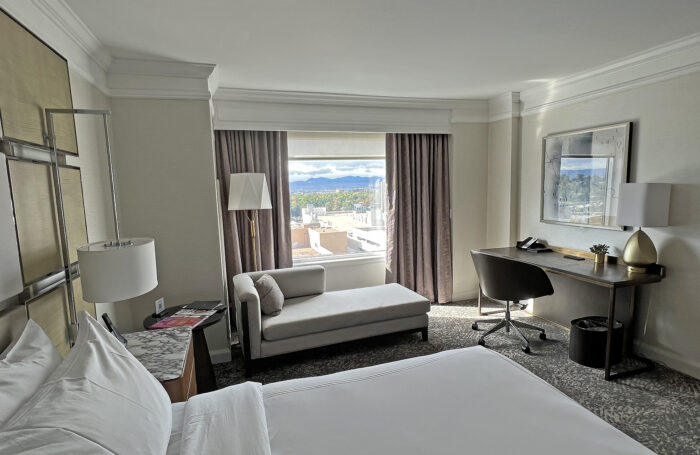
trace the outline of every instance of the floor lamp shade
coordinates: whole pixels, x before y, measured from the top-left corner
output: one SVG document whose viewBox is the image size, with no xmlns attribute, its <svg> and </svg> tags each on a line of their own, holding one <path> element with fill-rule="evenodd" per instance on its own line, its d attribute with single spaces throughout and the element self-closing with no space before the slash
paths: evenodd
<svg viewBox="0 0 700 455">
<path fill-rule="evenodd" d="M 157 278 L 155 248 L 154 239 L 148 238 L 122 239 L 123 244 L 119 246 L 113 246 L 108 243 L 102 242 L 91 243 L 78 248 L 78 257 L 80 265 L 83 299 L 90 302 L 116 302 L 136 297 L 144 294 L 155 288 L 158 283 Z"/>
<path fill-rule="evenodd" d="M 271 201 L 265 174 L 263 173 L 238 173 L 230 175 L 230 185 L 228 205 L 228 210 L 251 210 L 272 209 Z"/>
</svg>

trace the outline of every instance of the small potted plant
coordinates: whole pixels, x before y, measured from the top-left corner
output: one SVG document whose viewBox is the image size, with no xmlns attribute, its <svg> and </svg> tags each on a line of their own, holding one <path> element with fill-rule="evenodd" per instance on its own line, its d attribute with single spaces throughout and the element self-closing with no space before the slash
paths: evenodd
<svg viewBox="0 0 700 455">
<path fill-rule="evenodd" d="M 605 244 L 594 244 L 590 249 L 591 252 L 595 254 L 594 261 L 596 264 L 605 263 L 605 257 L 609 250 L 609 246 Z"/>
</svg>

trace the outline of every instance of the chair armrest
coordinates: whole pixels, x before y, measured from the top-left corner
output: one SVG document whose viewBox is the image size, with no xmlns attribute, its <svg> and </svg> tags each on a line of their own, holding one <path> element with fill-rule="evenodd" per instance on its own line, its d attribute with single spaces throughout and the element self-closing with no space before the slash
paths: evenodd
<svg viewBox="0 0 700 455">
<path fill-rule="evenodd" d="M 261 316 L 260 299 L 251 277 L 246 274 L 240 274 L 233 277 L 233 293 L 236 312 L 236 322 L 239 339 L 243 348 L 244 355 L 249 359 L 255 359 L 260 358 L 260 348 L 262 336 Z M 243 319 L 245 314 L 248 319 Z"/>
</svg>

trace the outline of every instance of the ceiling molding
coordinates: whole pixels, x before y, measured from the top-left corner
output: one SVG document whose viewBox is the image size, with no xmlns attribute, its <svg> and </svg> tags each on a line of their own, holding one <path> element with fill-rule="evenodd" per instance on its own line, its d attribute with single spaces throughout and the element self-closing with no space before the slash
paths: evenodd
<svg viewBox="0 0 700 455">
<path fill-rule="evenodd" d="M 22 1 L 0 0 L 0 6 L 23 25 L 67 59 L 69 67 L 90 82 L 105 94 L 109 94 L 106 82 L 106 72 L 111 60 L 109 53 L 91 31 L 63 0 L 30 0 Z"/>
<path fill-rule="evenodd" d="M 517 92 L 508 92 L 490 99 L 488 102 L 489 122 L 492 122 L 520 116 L 521 105 L 520 100 L 520 94 Z"/>
<path fill-rule="evenodd" d="M 107 74 L 107 83 L 112 97 L 119 98 L 187 99 L 198 99 L 207 100 L 211 99 L 211 92 L 210 79 L 215 69 L 215 65 L 211 64 L 131 59 L 113 59 Z"/>
<path fill-rule="evenodd" d="M 627 57 L 593 69 L 562 78 L 521 92 L 520 97 L 522 104 L 521 115 L 532 115 L 551 109 L 611 94 L 641 86 L 674 78 L 700 71 L 700 33 L 698 33 Z"/>
</svg>

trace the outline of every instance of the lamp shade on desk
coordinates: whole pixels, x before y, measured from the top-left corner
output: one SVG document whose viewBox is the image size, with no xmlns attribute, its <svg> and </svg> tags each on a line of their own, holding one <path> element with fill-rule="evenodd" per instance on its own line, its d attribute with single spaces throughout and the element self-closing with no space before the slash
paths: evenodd
<svg viewBox="0 0 700 455">
<path fill-rule="evenodd" d="M 122 239 L 122 245 L 114 246 L 109 243 L 101 242 L 92 243 L 78 248 L 78 257 L 80 265 L 83 299 L 90 302 L 116 302 L 136 297 L 144 294 L 155 288 L 158 284 L 157 277 L 155 249 L 154 239 L 148 238 Z"/>
<path fill-rule="evenodd" d="M 647 267 L 657 262 L 657 251 L 652 241 L 646 233 L 642 231 L 641 227 L 662 227 L 668 225 L 670 200 L 671 184 L 665 183 L 627 183 L 620 186 L 617 223 L 621 226 L 632 226 L 641 228 L 629 238 L 623 251 L 623 260 L 628 266 L 629 272 L 645 272 Z"/>
<path fill-rule="evenodd" d="M 627 183 L 620 185 L 620 192 L 617 221 L 619 226 L 648 227 L 659 227 L 668 226 L 671 184 L 665 183 Z"/>
</svg>

